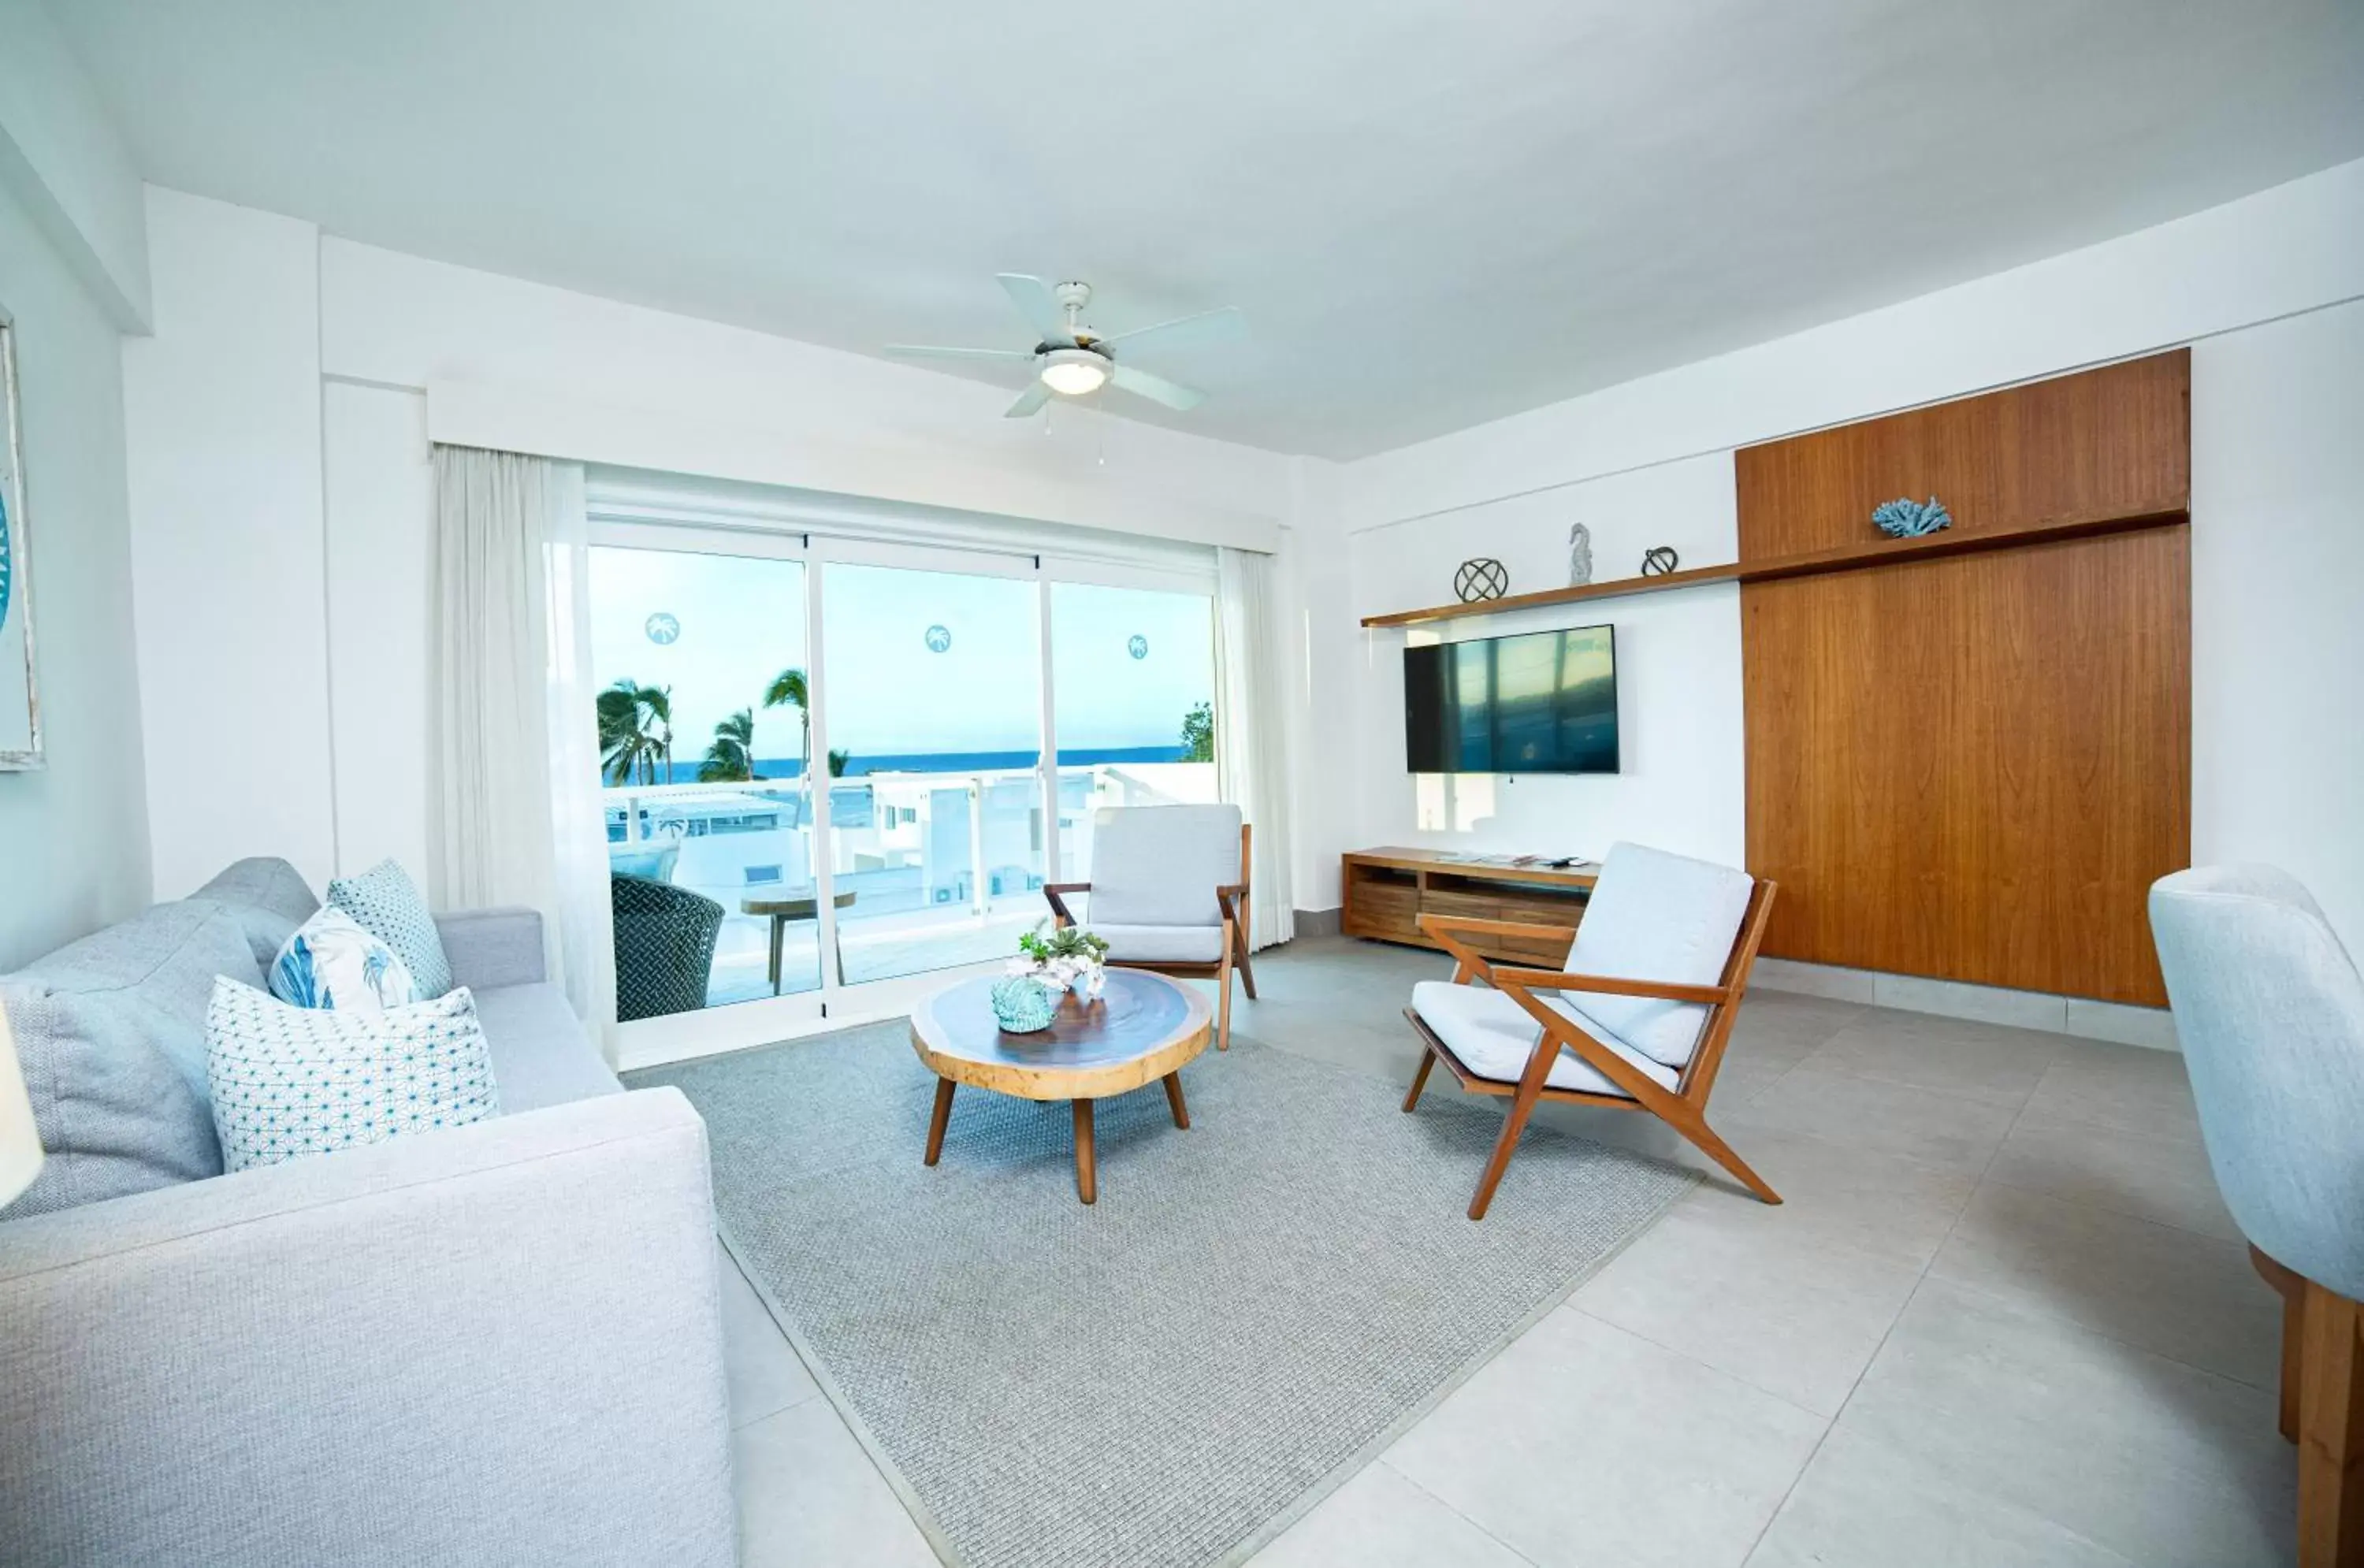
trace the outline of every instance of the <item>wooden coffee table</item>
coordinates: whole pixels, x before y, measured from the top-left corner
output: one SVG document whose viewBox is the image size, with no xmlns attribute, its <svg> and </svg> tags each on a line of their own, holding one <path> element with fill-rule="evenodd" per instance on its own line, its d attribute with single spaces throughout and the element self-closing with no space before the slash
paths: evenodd
<svg viewBox="0 0 2364 1568">
<path fill-rule="evenodd" d="M 1189 1127 L 1178 1070 L 1205 1049 L 1210 1038 L 1210 1008 L 1199 993 L 1152 972 L 1110 969 L 1102 998 L 1087 1003 L 1064 995 L 1049 1029 L 1025 1036 L 1000 1031 L 992 1010 L 989 991 L 999 976 L 977 978 L 952 987 L 916 1007 L 911 1018 L 911 1041 L 920 1058 L 939 1078 L 924 1157 L 929 1167 L 938 1163 L 956 1085 L 964 1084 L 1038 1101 L 1072 1101 L 1077 1190 L 1083 1204 L 1097 1201 L 1092 1101 L 1125 1093 L 1162 1078 L 1176 1128 Z"/>
</svg>

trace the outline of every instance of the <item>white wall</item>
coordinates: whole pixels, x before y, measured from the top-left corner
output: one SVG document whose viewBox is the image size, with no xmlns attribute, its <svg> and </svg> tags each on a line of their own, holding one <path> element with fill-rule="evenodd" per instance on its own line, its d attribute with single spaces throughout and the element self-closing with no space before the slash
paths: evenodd
<svg viewBox="0 0 2364 1568">
<path fill-rule="evenodd" d="M 1734 863 L 1745 858 L 1738 588 L 1723 584 L 1673 595 L 1560 610 L 1535 610 L 1364 634 L 1355 730 L 1358 817 L 1367 843 L 1416 843 L 1599 858 L 1619 836 Z M 1731 459 L 1718 454 L 1600 478 L 1547 494 L 1503 500 L 1455 514 L 1447 524 L 1407 524 L 1353 536 L 1353 599 L 1365 614 L 1448 600 L 1456 563 L 1473 554 L 1502 560 L 1514 592 L 1567 584 L 1568 528 L 1580 520 L 1591 530 L 1596 578 L 1633 574 L 1646 548 L 1671 545 L 1688 567 L 1736 560 L 1736 507 Z M 1615 626 L 1619 681 L 1621 773 L 1613 775 L 1408 777 L 1404 772 L 1401 662 L 1405 644 L 1605 623 Z"/>
<path fill-rule="evenodd" d="M 133 657 L 132 576 L 126 496 L 124 411 L 117 326 L 13 193 L 0 187 L 0 306 L 13 315 L 17 349 L 31 600 L 35 613 L 47 766 L 39 771 L 0 773 L 0 972 L 133 912 L 146 903 L 150 882 L 148 821 L 143 796 L 139 694 Z"/>
<path fill-rule="evenodd" d="M 2207 340 L 2193 349 L 2193 851 L 2197 862 L 2267 861 L 2306 881 L 2354 953 L 2364 950 L 2364 303 L 2354 303 Z"/>
<path fill-rule="evenodd" d="M 1355 617 L 1447 600 L 1453 562 L 1474 554 L 1504 558 L 1515 591 L 1563 583 L 1566 524 L 1593 526 L 1597 579 L 1634 573 L 1642 543 L 1674 542 L 1688 565 L 1731 559 L 1731 452 L 1734 447 L 2193 341 L 2195 856 L 2267 855 L 2306 876 L 2352 947 L 2364 951 L 2364 841 L 2352 815 L 2364 666 L 2358 658 L 2360 384 L 2354 307 L 2325 309 L 2364 295 L 2364 162 L 2354 163 L 2135 235 L 1815 329 L 1344 466 L 1338 479 Z M 1357 714 L 1358 742 L 1321 785 L 1366 844 L 1405 840 L 1461 847 L 1589 853 L 1622 836 L 1740 859 L 1744 840 L 1738 596 L 1722 585 L 1454 625 L 1455 636 L 1611 620 L 1619 629 L 1621 713 L 1634 745 L 1632 779 L 1525 779 L 1423 811 L 1419 785 L 1403 773 L 1399 641 L 1335 623 L 1332 639 L 1357 651 L 1346 689 L 1323 695 Z"/>
<path fill-rule="evenodd" d="M 148 208 L 157 331 L 122 343 L 147 776 L 157 894 L 181 897 L 236 857 L 284 855 L 318 888 L 337 865 L 330 786 L 329 644 L 322 612 L 325 582 L 316 231 L 306 224 L 150 187 Z"/>
<path fill-rule="evenodd" d="M 390 854 L 418 869 L 426 862 L 429 564 L 428 386 L 459 384 L 603 410 L 647 410 L 651 421 L 764 441 L 777 462 L 773 478 L 864 486 L 862 494 L 1151 531 L 1195 521 L 1275 530 L 1288 520 L 1306 462 L 1065 408 L 1051 426 L 1000 418 L 1011 395 L 990 386 L 344 241 L 293 219 L 151 188 L 150 240 L 157 304 L 156 338 L 124 350 L 132 406 L 133 505 L 143 596 L 139 644 L 147 695 L 157 886 L 168 897 L 186 891 L 238 853 L 283 853 L 317 884 Z"/>
<path fill-rule="evenodd" d="M 79 281 L 90 300 L 120 328 L 145 329 L 151 305 L 141 186 L 128 148 L 76 56 L 39 0 L 0 0 L 0 185 L 15 192 L 20 217 L 46 238 L 54 258 Z"/>
</svg>

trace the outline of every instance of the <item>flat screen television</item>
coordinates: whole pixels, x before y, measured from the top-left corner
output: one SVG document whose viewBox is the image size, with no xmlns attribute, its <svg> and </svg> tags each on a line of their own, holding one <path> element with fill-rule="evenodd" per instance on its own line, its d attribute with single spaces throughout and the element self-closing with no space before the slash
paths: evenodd
<svg viewBox="0 0 2364 1568">
<path fill-rule="evenodd" d="M 1416 773 L 1618 773 L 1620 762 L 1613 627 L 1608 625 L 1410 648 L 1404 652 L 1408 771 Z"/>
</svg>

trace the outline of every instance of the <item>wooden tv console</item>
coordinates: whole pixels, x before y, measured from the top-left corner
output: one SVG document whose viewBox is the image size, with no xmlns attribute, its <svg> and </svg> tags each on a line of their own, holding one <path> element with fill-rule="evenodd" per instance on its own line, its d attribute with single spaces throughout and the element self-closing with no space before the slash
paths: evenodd
<svg viewBox="0 0 2364 1568">
<path fill-rule="evenodd" d="M 1342 932 L 1355 937 L 1433 948 L 1440 946 L 1417 926 L 1420 914 L 1433 914 L 1555 926 L 1571 933 L 1556 939 L 1517 938 L 1473 941 L 1489 958 L 1556 963 L 1563 960 L 1597 875 L 1598 865 L 1583 862 L 1564 869 L 1467 859 L 1443 851 L 1383 846 L 1342 856 Z"/>
</svg>

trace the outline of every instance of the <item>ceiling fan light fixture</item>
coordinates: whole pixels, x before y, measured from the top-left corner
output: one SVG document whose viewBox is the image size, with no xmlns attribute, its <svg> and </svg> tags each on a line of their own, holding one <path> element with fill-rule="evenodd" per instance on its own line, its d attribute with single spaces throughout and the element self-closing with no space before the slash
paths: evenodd
<svg viewBox="0 0 2364 1568">
<path fill-rule="evenodd" d="M 1039 373 L 1042 383 L 1054 392 L 1068 396 L 1085 396 L 1100 389 L 1109 380 L 1113 367 L 1106 356 L 1083 348 L 1054 349 L 1043 356 Z"/>
</svg>

